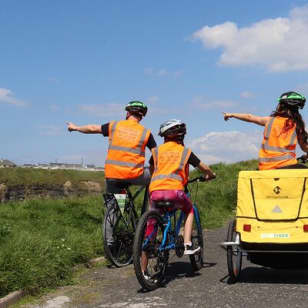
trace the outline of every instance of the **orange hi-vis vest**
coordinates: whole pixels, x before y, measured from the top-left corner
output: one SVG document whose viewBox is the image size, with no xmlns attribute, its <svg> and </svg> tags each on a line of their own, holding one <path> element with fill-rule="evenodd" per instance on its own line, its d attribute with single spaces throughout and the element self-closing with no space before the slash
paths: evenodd
<svg viewBox="0 0 308 308">
<path fill-rule="evenodd" d="M 296 124 L 286 130 L 286 123 L 288 120 L 287 118 L 276 116 L 278 117 L 272 117 L 268 123 L 265 127 L 264 132 L 264 136 L 261 148 L 259 152 L 259 169 L 262 170 L 274 169 L 290 165 L 297 164 L 295 149 L 297 143 Z"/>
<path fill-rule="evenodd" d="M 128 179 L 135 178 L 143 174 L 145 158 L 145 148 L 151 132 L 145 128 L 135 120 L 123 120 L 118 122 L 114 121 L 109 123 L 109 146 L 107 156 L 105 163 L 105 178 L 124 179 Z"/>
<path fill-rule="evenodd" d="M 189 170 L 188 160 L 191 153 L 190 149 L 186 148 L 182 145 L 172 141 L 170 141 L 161 145 L 157 148 L 152 149 L 152 152 L 154 164 L 154 171 L 149 188 L 150 192 L 157 190 L 183 190 L 188 180 Z"/>
</svg>

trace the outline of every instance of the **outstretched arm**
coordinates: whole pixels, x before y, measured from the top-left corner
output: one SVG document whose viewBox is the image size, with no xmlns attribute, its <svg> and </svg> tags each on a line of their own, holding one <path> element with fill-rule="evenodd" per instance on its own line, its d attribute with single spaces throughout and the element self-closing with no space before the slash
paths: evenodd
<svg viewBox="0 0 308 308">
<path fill-rule="evenodd" d="M 78 126 L 73 123 L 69 122 L 67 122 L 67 127 L 68 131 L 73 132 L 71 131 L 76 131 L 87 134 L 95 134 L 102 133 L 102 129 L 101 125 L 96 125 L 92 124 L 83 126 Z"/>
<path fill-rule="evenodd" d="M 235 118 L 243 121 L 257 124 L 263 126 L 265 126 L 270 119 L 270 117 L 264 117 L 256 116 L 251 114 L 233 113 L 227 113 L 223 112 L 225 121 L 229 120 L 231 118 Z"/>
</svg>

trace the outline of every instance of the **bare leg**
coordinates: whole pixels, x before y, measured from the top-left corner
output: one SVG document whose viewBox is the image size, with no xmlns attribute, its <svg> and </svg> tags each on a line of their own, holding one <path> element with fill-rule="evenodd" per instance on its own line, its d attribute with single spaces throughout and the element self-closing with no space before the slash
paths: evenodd
<svg viewBox="0 0 308 308">
<path fill-rule="evenodd" d="M 146 254 L 146 252 L 142 251 L 141 258 L 141 269 L 143 273 L 146 271 L 148 263 L 148 258 Z"/>
<path fill-rule="evenodd" d="M 190 212 L 186 217 L 184 227 L 184 243 L 188 243 L 191 242 L 192 227 L 193 223 L 194 216 L 193 212 Z"/>
</svg>

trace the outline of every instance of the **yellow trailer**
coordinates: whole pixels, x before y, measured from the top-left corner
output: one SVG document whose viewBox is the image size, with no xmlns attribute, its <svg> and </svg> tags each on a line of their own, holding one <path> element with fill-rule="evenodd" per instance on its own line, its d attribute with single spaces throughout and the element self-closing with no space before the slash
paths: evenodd
<svg viewBox="0 0 308 308">
<path fill-rule="evenodd" d="M 275 169 L 277 170 L 255 171 L 243 171 L 239 173 L 238 183 L 236 217 L 229 225 L 227 237 L 227 241 L 222 243 L 227 249 L 228 270 L 231 279 L 237 280 L 241 272 L 242 260 L 242 256 L 245 255 L 253 263 L 274 268 L 281 268 L 304 267 L 308 266 L 308 194 L 307 187 L 308 169 Z"/>
</svg>

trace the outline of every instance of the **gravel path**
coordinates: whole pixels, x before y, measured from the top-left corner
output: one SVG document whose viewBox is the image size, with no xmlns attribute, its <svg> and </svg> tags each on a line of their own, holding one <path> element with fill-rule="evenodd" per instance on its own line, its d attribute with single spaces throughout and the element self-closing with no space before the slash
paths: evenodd
<svg viewBox="0 0 308 308">
<path fill-rule="evenodd" d="M 41 308 L 67 308 L 71 307 L 82 308 L 94 307 L 99 308 L 119 308 L 123 307 L 134 308 L 165 307 L 174 307 L 178 308 L 187 307 L 269 307 L 278 308 L 293 307 L 307 307 L 308 271 L 304 270 L 291 271 L 267 269 L 252 264 L 244 259 L 241 280 L 235 284 L 228 284 L 226 253 L 219 245 L 225 238 L 227 228 L 223 228 L 205 232 L 206 240 L 206 264 L 200 272 L 194 275 L 191 271 L 188 256 L 180 259 L 172 258 L 168 269 L 166 286 L 151 292 L 142 292 L 134 274 L 133 265 L 120 269 L 101 266 L 90 269 L 83 274 L 81 284 L 62 288 L 53 293 L 45 295 L 38 303 L 22 307 Z"/>
</svg>

